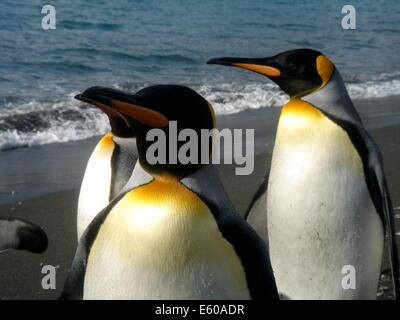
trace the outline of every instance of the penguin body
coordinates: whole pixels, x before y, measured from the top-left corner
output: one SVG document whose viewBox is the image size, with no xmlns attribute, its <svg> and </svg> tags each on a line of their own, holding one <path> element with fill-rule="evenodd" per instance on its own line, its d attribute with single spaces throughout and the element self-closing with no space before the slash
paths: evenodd
<svg viewBox="0 0 400 320">
<path fill-rule="evenodd" d="M 81 186 L 78 203 L 78 216 L 77 220 L 78 236 L 79 239 L 87 227 L 93 219 L 102 209 L 106 207 L 109 203 L 122 189 L 128 181 L 132 173 L 132 168 L 137 160 L 137 154 L 135 138 L 123 138 L 115 136 L 110 132 L 101 138 L 89 159 Z"/>
<path fill-rule="evenodd" d="M 270 254 L 280 294 L 290 299 L 376 299 L 376 295 L 380 273 L 384 240 L 384 227 L 370 196 L 366 182 L 361 158 L 345 130 L 307 102 L 296 99 L 284 105 L 279 123 L 268 186 L 268 231 Z M 343 288 L 342 281 L 344 267 L 349 265 L 355 268 L 355 289 Z"/>
<path fill-rule="evenodd" d="M 0 252 L 12 249 L 29 251 L 35 253 L 42 253 L 46 250 L 48 245 L 48 241 L 46 233 L 39 227 L 33 224 L 23 220 L 7 217 L 0 217 Z"/>
<path fill-rule="evenodd" d="M 63 292 L 63 299 L 220 299 L 278 298 L 265 245 L 250 226 L 235 212 L 226 195 L 219 180 L 215 179 L 216 169 L 206 167 L 195 174 L 180 181 L 172 180 L 153 180 L 118 196 L 94 219 L 81 238 L 78 249 Z M 209 199 L 205 201 L 206 193 L 205 182 L 210 191 Z"/>
<path fill-rule="evenodd" d="M 265 224 L 256 226 L 268 240 L 272 265 L 281 297 L 289 299 L 376 299 L 381 266 L 385 231 L 388 236 L 395 296 L 399 297 L 399 267 L 392 206 L 385 178 L 380 151 L 364 128 L 360 118 L 353 105 L 338 71 L 329 59 L 319 52 L 311 49 L 299 49 L 284 52 L 272 57 L 259 59 L 233 58 L 211 59 L 209 63 L 241 67 L 267 76 L 292 98 L 281 111 L 268 182 L 265 178 L 247 212 L 248 221 Z M 350 278 L 351 286 L 345 285 Z M 352 270 L 352 275 L 347 274 L 348 270 Z"/>
<path fill-rule="evenodd" d="M 169 119 L 178 121 L 178 126 L 194 128 L 198 133 L 202 128 L 211 129 L 216 125 L 208 102 L 189 88 L 178 86 L 155 86 L 137 94 L 135 104 L 140 107 L 130 114 L 135 119 L 139 118 L 147 126 L 137 128 L 139 159 L 133 172 L 135 186 L 119 195 L 100 213 L 96 216 L 81 238 L 64 290 L 62 298 L 67 299 L 260 299 L 278 299 L 277 291 L 265 244 L 233 208 L 223 188 L 215 168 L 211 165 L 178 164 L 172 165 L 149 164 L 145 155 L 147 150 L 143 138 L 155 124 L 165 129 Z M 126 104 L 113 101 L 115 108 L 124 108 Z"/>
<path fill-rule="evenodd" d="M 95 299 L 99 297 L 106 299 L 246 299 L 250 298 L 244 269 L 231 244 L 221 236 L 217 224 L 211 211 L 199 197 L 177 181 L 167 180 L 154 180 L 150 183 L 134 189 L 126 194 L 110 212 L 103 223 L 91 248 L 86 273 L 84 299 Z M 173 254 L 174 249 L 178 249 L 180 254 Z M 105 278 L 104 273 L 114 275 Z M 134 284 L 137 290 L 131 290 Z M 113 261 L 111 267 L 109 261 Z"/>
</svg>

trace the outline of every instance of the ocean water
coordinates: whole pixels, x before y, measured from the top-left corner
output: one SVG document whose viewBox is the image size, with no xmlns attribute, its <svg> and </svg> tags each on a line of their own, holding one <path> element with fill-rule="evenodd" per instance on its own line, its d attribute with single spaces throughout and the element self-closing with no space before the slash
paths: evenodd
<svg viewBox="0 0 400 320">
<path fill-rule="evenodd" d="M 357 30 L 345 30 L 341 29 L 341 9 L 348 1 L 294 1 L 236 0 L 152 0 L 88 1 L 78 0 L 24 1 L 20 4 L 10 0 L 1 0 L 0 5 L 0 150 L 53 142 L 77 140 L 100 134 L 108 129 L 107 119 L 97 110 L 74 100 L 73 95 L 92 85 L 112 86 L 133 92 L 147 85 L 162 83 L 172 83 L 188 85 L 197 90 L 212 102 L 218 114 L 236 113 L 246 109 L 281 106 L 287 98 L 268 80 L 253 73 L 204 64 L 209 58 L 229 55 L 263 57 L 293 48 L 308 47 L 322 51 L 332 59 L 342 74 L 353 98 L 382 97 L 399 94 L 400 84 L 400 20 L 400 2 L 396 0 L 376 1 L 372 0 L 350 1 L 357 11 Z M 42 8 L 45 2 L 56 7 L 56 30 L 44 31 L 41 26 Z"/>
</svg>

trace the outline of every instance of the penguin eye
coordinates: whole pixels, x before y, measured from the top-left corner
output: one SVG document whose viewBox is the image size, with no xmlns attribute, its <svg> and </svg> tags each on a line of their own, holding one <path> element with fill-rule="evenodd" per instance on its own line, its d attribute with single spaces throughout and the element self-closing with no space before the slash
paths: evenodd
<svg viewBox="0 0 400 320">
<path fill-rule="evenodd" d="M 297 64 L 291 63 L 293 64 L 289 64 L 287 68 L 289 74 L 294 75 L 300 75 L 304 73 L 306 66 L 307 65 L 301 64 Z"/>
<path fill-rule="evenodd" d="M 290 63 L 287 68 L 288 68 L 288 70 L 289 72 L 295 74 L 293 73 L 298 73 L 300 70 L 301 66 L 298 65 L 293 63 Z"/>
</svg>

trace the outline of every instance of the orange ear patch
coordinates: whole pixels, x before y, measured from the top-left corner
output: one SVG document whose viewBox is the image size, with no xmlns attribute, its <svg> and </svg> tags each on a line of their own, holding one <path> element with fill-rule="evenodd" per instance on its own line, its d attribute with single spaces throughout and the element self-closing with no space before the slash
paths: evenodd
<svg viewBox="0 0 400 320">
<path fill-rule="evenodd" d="M 328 58 L 323 55 L 321 55 L 317 57 L 316 61 L 316 65 L 317 71 L 321 78 L 322 79 L 322 83 L 321 88 L 325 86 L 329 81 L 332 75 L 334 69 L 334 65 L 333 64 Z"/>
</svg>

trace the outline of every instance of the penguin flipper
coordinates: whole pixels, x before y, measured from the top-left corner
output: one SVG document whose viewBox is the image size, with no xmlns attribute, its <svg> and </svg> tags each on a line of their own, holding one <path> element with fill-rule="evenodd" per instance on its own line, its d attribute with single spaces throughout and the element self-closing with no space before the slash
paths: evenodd
<svg viewBox="0 0 400 320">
<path fill-rule="evenodd" d="M 371 168 L 371 173 L 373 182 L 371 187 L 376 189 L 379 193 L 381 202 L 381 209 L 383 213 L 383 222 L 386 227 L 386 231 L 388 236 L 388 240 L 390 260 L 395 297 L 396 301 L 400 299 L 400 285 L 398 247 L 397 249 L 394 215 L 393 207 L 390 195 L 388 189 L 386 179 L 383 170 L 383 166 L 382 161 L 373 161 Z"/>
<path fill-rule="evenodd" d="M 89 225 L 81 237 L 70 269 L 61 295 L 59 300 L 83 300 L 85 274 L 89 255 L 92 245 L 96 238 L 102 224 L 115 205 L 124 197 L 127 192 L 124 192 L 118 196 L 101 211 L 96 216 Z"/>
<path fill-rule="evenodd" d="M 253 300 L 279 300 L 278 292 L 269 256 L 268 248 L 263 240 L 251 226 L 229 205 L 218 205 L 206 198 L 202 194 L 198 194 L 210 209 L 217 223 L 219 230 L 224 238 L 231 244 L 242 263 L 245 272 L 250 295 Z"/>
<path fill-rule="evenodd" d="M 382 195 L 385 202 L 385 215 L 387 220 L 388 226 L 389 245 L 390 255 L 390 260 L 392 272 L 393 281 L 395 296 L 395 300 L 400 300 L 400 286 L 399 263 L 398 250 L 396 241 L 396 237 L 394 215 L 393 208 L 389 193 L 388 194 L 386 182 L 384 175 L 381 179 L 383 183 L 381 185 L 382 191 Z"/>
<path fill-rule="evenodd" d="M 268 246 L 267 212 L 266 214 L 267 207 L 267 192 L 269 176 L 269 170 L 264 177 L 260 185 L 256 191 L 248 207 L 244 216 L 245 220 L 250 224 L 263 239 Z"/>
<path fill-rule="evenodd" d="M 47 248 L 48 244 L 48 239 L 46 233 L 38 226 L 24 220 L 6 217 L 2 217 L 4 218 L 0 218 L 0 252 L 11 249 L 22 250 L 30 252 L 39 254 L 44 252 Z"/>
<path fill-rule="evenodd" d="M 264 242 L 256 232 L 234 208 L 229 198 L 219 177 L 219 172 L 214 165 L 207 165 L 191 176 L 181 180 L 181 183 L 198 196 L 199 196 L 211 211 L 217 223 L 219 230 L 224 238 L 231 244 L 241 261 L 246 273 L 247 281 L 251 297 L 258 300 L 265 299 L 279 299 L 278 293 L 270 261 L 267 247 Z"/>
<path fill-rule="evenodd" d="M 279 300 L 279 297 L 272 268 L 269 257 L 267 246 L 253 228 L 236 213 L 231 215 L 224 215 L 218 222 L 219 229 L 223 236 L 234 248 L 237 254 L 240 258 L 246 274 L 249 291 L 253 300 Z"/>
<path fill-rule="evenodd" d="M 383 168 L 383 158 L 377 145 L 367 131 L 361 126 L 356 126 L 347 122 L 342 122 L 341 125 L 348 133 L 350 138 L 360 154 L 363 164 L 365 176 L 370 195 L 376 209 L 381 219 L 384 229 L 388 236 L 389 252 L 392 273 L 395 298 L 400 300 L 399 265 L 398 251 L 397 247 L 393 207 L 386 180 Z"/>
<path fill-rule="evenodd" d="M 363 161 L 364 171 L 368 188 L 373 202 L 382 222 L 384 229 L 388 236 L 389 253 L 390 259 L 395 297 L 395 299 L 400 299 L 399 266 L 398 250 L 397 248 L 395 227 L 393 206 L 387 184 L 383 167 L 383 159 L 380 150 L 368 132 L 362 126 L 355 126 L 344 122 L 342 125 L 349 134 L 351 140 L 358 150 Z"/>
</svg>

